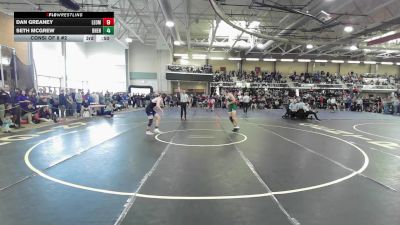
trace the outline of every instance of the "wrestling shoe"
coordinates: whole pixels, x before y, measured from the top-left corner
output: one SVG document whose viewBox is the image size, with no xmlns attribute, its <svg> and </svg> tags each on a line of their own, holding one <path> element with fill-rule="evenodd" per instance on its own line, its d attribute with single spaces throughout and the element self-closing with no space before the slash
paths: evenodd
<svg viewBox="0 0 400 225">
<path fill-rule="evenodd" d="M 241 127 L 237 126 L 235 127 L 234 127 L 232 131 L 234 132 L 238 132 L 240 128 Z"/>
<path fill-rule="evenodd" d="M 161 132 L 157 127 L 155 130 L 154 128 L 154 133 L 160 134 Z"/>
<path fill-rule="evenodd" d="M 146 135 L 154 135 L 154 133 L 150 131 L 146 131 Z"/>
</svg>

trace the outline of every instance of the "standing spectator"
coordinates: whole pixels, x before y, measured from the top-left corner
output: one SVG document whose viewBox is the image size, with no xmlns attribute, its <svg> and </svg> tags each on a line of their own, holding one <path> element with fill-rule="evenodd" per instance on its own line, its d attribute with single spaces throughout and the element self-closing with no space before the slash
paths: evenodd
<svg viewBox="0 0 400 225">
<path fill-rule="evenodd" d="M 18 99 L 21 94 L 21 90 L 17 88 L 16 89 L 11 91 L 10 94 L 12 106 L 13 108 L 12 113 L 14 117 L 14 123 L 16 124 L 16 128 L 21 128 L 20 118 L 21 116 L 21 108 L 19 104 L 19 100 Z"/>
<path fill-rule="evenodd" d="M 59 94 L 58 96 L 56 91 L 55 89 L 53 93 L 52 94 L 50 90 L 51 97 L 50 101 L 52 113 L 56 114 L 58 118 L 59 114 Z"/>
<path fill-rule="evenodd" d="M 7 107 L 11 102 L 11 98 L 9 92 L 9 86 L 7 85 L 5 85 L 4 88 L 0 88 L 0 122 L 3 123 L 3 120 L 5 116 L 5 112 Z"/>
<path fill-rule="evenodd" d="M 74 115 L 74 110 L 73 106 L 74 102 L 72 97 L 71 94 L 68 94 L 66 98 L 66 116 L 70 116 Z"/>
<path fill-rule="evenodd" d="M 393 115 L 397 115 L 400 111 L 400 106 L 399 101 L 400 103 L 400 97 L 394 97 L 393 100 Z"/>
<path fill-rule="evenodd" d="M 75 95 L 76 106 L 76 110 L 79 115 L 81 114 L 81 107 L 83 100 L 82 93 L 84 92 L 80 92 L 78 91 Z"/>
<path fill-rule="evenodd" d="M 111 96 L 109 92 L 107 91 L 106 91 L 104 96 L 105 98 L 105 102 L 111 102 Z"/>
<path fill-rule="evenodd" d="M 356 101 L 356 106 L 355 110 L 358 111 L 362 111 L 364 110 L 363 103 L 363 99 L 360 97 L 358 97 Z"/>
<path fill-rule="evenodd" d="M 65 116 L 65 111 L 67 103 L 67 101 L 66 97 L 64 93 L 64 90 L 60 90 L 59 99 L 59 103 L 58 107 L 60 111 L 61 115 L 61 118 L 64 118 Z"/>
<path fill-rule="evenodd" d="M 98 96 L 99 96 L 99 104 L 104 105 L 106 104 L 105 97 L 103 94 L 103 92 L 100 92 Z"/>
<path fill-rule="evenodd" d="M 350 107 L 352 102 L 352 100 L 350 96 L 351 95 L 347 95 L 345 98 L 345 109 L 346 111 L 350 111 Z"/>
</svg>

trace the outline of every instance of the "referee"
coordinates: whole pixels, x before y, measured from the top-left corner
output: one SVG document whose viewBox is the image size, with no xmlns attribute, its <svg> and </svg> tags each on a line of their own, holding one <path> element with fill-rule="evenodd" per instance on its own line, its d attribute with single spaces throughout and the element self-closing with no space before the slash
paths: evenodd
<svg viewBox="0 0 400 225">
<path fill-rule="evenodd" d="M 185 92 L 185 90 L 181 90 L 180 93 L 180 97 L 181 113 L 181 120 L 183 120 L 183 114 L 184 116 L 184 120 L 186 120 L 186 113 L 187 115 L 186 111 L 187 105 L 189 101 L 189 97 L 188 96 Z"/>
<path fill-rule="evenodd" d="M 246 116 L 247 116 L 248 109 L 250 105 L 250 99 L 249 94 L 250 93 L 246 92 L 242 99 L 243 103 L 243 110 Z"/>
</svg>

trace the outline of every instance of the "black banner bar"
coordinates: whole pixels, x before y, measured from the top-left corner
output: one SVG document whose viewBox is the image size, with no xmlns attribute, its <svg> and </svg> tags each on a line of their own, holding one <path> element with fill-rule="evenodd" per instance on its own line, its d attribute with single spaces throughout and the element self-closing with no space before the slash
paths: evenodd
<svg viewBox="0 0 400 225">
<path fill-rule="evenodd" d="M 77 34 L 86 34 L 91 35 L 102 34 L 102 26 L 70 26 L 58 27 L 49 26 L 45 27 L 14 27 L 14 34 L 17 35 L 39 35 L 43 34 L 47 35 L 56 34 L 72 35 Z"/>
<path fill-rule="evenodd" d="M 194 81 L 206 81 L 210 82 L 213 81 L 213 75 L 199 74 L 192 74 L 188 73 L 188 74 L 183 73 L 179 73 L 167 72 L 166 75 L 166 79 L 169 80 L 175 80 Z"/>
<path fill-rule="evenodd" d="M 114 12 L 14 12 L 14 18 L 46 18 L 50 19 L 51 18 L 55 19 L 56 18 L 113 18 L 114 16 Z"/>
<path fill-rule="evenodd" d="M 17 27 L 38 27 L 47 26 L 45 27 L 52 26 L 103 26 L 103 18 L 88 18 L 90 19 L 84 18 L 80 19 L 72 18 L 65 18 L 49 19 L 21 18 L 15 18 L 14 21 L 14 26 Z"/>
</svg>

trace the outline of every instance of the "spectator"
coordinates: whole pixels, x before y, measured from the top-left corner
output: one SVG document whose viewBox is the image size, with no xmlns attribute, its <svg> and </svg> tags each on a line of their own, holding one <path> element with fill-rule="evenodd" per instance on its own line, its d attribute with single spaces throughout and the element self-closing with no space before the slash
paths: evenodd
<svg viewBox="0 0 400 225">
<path fill-rule="evenodd" d="M 2 128 L 4 133 L 11 133 L 10 125 L 11 127 L 13 124 L 12 119 L 12 115 L 10 111 L 9 110 L 5 110 L 4 112 L 4 116 L 2 120 Z"/>
<path fill-rule="evenodd" d="M 75 114 L 74 110 L 75 112 L 74 105 L 74 101 L 71 94 L 68 94 L 66 98 L 66 116 L 72 116 Z"/>
<path fill-rule="evenodd" d="M 28 125 L 29 124 L 32 124 L 33 122 L 32 120 L 33 114 L 35 111 L 35 109 L 32 103 L 28 102 L 26 107 L 21 107 L 21 119 L 27 120 Z"/>
<path fill-rule="evenodd" d="M 105 108 L 104 113 L 105 115 L 109 117 L 113 117 L 114 115 L 114 110 L 115 110 L 111 102 L 108 102 Z"/>
<path fill-rule="evenodd" d="M 89 102 L 86 98 L 82 104 L 81 111 L 82 117 L 90 117 L 91 114 L 89 106 L 90 106 Z"/>
<path fill-rule="evenodd" d="M 64 90 L 61 90 L 59 96 L 59 103 L 58 107 L 60 111 L 61 117 L 62 118 L 66 117 L 65 116 L 65 111 L 67 103 L 67 101 L 66 97 L 64 93 Z"/>
<path fill-rule="evenodd" d="M 393 97 L 393 114 L 396 115 L 400 113 L 400 103 L 399 105 L 400 100 L 400 96 L 398 97 Z"/>
<path fill-rule="evenodd" d="M 57 114 L 55 115 L 59 115 L 59 94 L 58 96 L 55 89 L 53 93 L 49 92 L 51 93 L 51 97 L 50 101 L 52 113 Z"/>
<path fill-rule="evenodd" d="M 48 122 L 54 120 L 52 121 L 57 122 L 56 117 L 53 113 L 52 115 L 51 109 L 47 106 L 44 106 L 39 109 L 39 121 Z"/>
<path fill-rule="evenodd" d="M 18 96 L 18 101 L 20 106 L 22 110 L 26 110 L 28 109 L 28 105 L 30 102 L 28 96 L 27 96 L 25 91 L 24 90 L 20 92 L 22 93 Z"/>
<path fill-rule="evenodd" d="M 83 92 L 79 92 L 79 90 L 75 95 L 76 106 L 76 110 L 79 115 L 81 114 L 81 107 L 83 100 L 82 96 Z"/>
<path fill-rule="evenodd" d="M 11 99 L 9 91 L 9 86 L 7 85 L 5 85 L 4 88 L 0 88 L 0 123 L 3 123 L 3 119 L 5 118 L 5 114 L 7 106 L 11 104 Z"/>
</svg>

